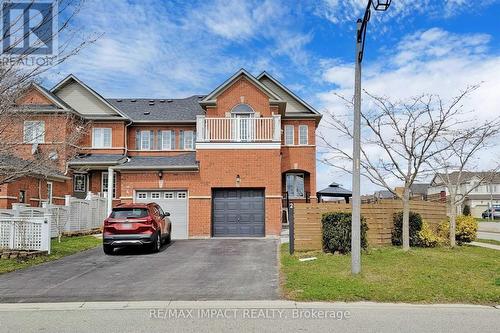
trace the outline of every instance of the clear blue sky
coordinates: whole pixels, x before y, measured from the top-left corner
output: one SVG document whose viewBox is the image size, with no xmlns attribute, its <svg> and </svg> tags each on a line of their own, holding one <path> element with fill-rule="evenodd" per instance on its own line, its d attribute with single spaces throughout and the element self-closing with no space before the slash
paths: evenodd
<svg viewBox="0 0 500 333">
<path fill-rule="evenodd" d="M 360 16 L 366 1 L 347 0 L 297 1 L 276 0 L 258 1 L 247 0 L 235 1 L 160 1 L 88 0 L 75 22 L 75 29 L 86 34 L 105 33 L 98 41 L 45 77 L 48 86 L 72 72 L 106 97 L 178 97 L 207 93 L 242 66 L 254 74 L 267 70 L 320 111 L 333 110 L 340 105 L 333 98 L 333 92 L 352 95 L 352 64 L 354 56 L 354 31 L 356 18 Z M 393 0 L 391 8 L 386 12 L 373 12 L 369 27 L 364 62 L 364 87 L 372 92 L 403 97 L 429 92 L 452 96 L 467 85 L 484 81 L 485 85 L 477 97 L 478 101 L 486 101 L 478 112 L 485 116 L 494 112 L 499 113 L 500 69 L 500 1 L 430 0 L 409 1 L 405 0 Z M 349 187 L 350 181 L 321 166 L 317 186 L 321 187 L 334 180 Z M 375 189 L 366 183 L 363 193 Z"/>
</svg>

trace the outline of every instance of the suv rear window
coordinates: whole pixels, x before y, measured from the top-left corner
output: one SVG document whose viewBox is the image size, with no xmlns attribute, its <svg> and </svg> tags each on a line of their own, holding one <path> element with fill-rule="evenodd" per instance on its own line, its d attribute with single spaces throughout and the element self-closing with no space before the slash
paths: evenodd
<svg viewBox="0 0 500 333">
<path fill-rule="evenodd" d="M 143 218 L 148 216 L 148 210 L 145 208 L 114 208 L 110 216 L 110 218 Z"/>
</svg>

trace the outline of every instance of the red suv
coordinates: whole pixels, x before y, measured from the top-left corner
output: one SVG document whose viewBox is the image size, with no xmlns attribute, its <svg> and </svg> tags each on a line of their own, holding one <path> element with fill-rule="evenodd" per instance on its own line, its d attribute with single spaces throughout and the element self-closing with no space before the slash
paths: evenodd
<svg viewBox="0 0 500 333">
<path fill-rule="evenodd" d="M 105 254 L 112 254 L 115 247 L 134 245 L 145 245 L 150 247 L 152 251 L 157 252 L 159 251 L 163 243 L 168 243 L 171 239 L 171 222 L 168 217 L 170 214 L 163 211 L 159 205 L 155 203 L 150 203 L 146 204 L 129 204 L 121 205 L 112 209 L 110 216 L 104 221 L 103 238 L 103 249 Z"/>
</svg>

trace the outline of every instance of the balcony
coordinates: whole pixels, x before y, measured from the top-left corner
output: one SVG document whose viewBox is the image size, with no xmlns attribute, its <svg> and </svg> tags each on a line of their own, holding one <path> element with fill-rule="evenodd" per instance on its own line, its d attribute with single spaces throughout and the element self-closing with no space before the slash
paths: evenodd
<svg viewBox="0 0 500 333">
<path fill-rule="evenodd" d="M 204 143 L 232 143 L 243 144 L 254 143 L 265 144 L 265 143 L 277 145 L 279 147 L 281 139 L 281 119 L 280 115 L 274 115 L 271 117 L 264 117 L 254 118 L 252 117 L 216 118 L 201 116 L 197 116 L 197 148 L 202 148 Z"/>
</svg>

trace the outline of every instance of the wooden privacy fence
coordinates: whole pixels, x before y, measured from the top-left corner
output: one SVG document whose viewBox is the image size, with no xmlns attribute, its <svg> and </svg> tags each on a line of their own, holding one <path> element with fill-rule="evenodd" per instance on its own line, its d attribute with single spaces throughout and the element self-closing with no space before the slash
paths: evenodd
<svg viewBox="0 0 500 333">
<path fill-rule="evenodd" d="M 322 232 L 321 219 L 323 214 L 329 212 L 351 212 L 351 205 L 343 203 L 297 203 L 294 207 L 294 226 L 295 250 L 318 250 L 322 248 Z M 386 245 L 391 244 L 391 235 L 393 228 L 393 214 L 402 210 L 402 201 L 398 200 L 383 200 L 382 202 L 361 205 L 361 215 L 365 218 L 369 229 L 367 233 L 368 243 L 371 245 Z M 433 202 L 421 201 L 411 201 L 411 211 L 419 213 L 423 220 L 435 227 L 440 223 L 447 219 L 446 210 L 446 204 Z"/>
</svg>

